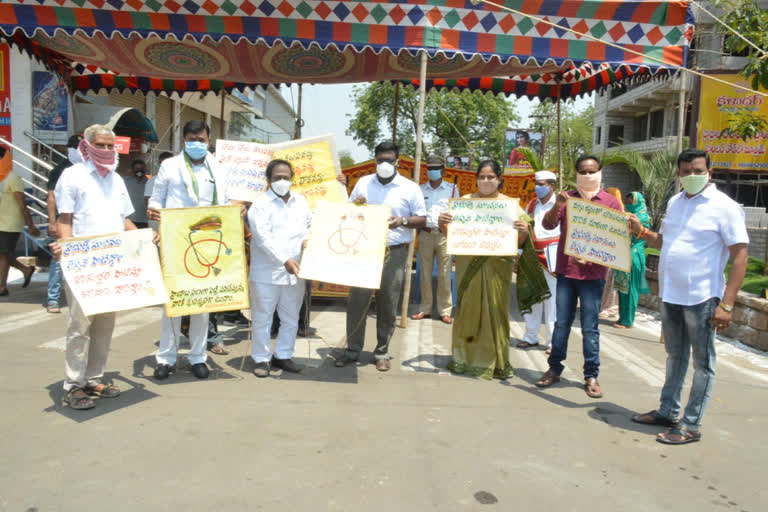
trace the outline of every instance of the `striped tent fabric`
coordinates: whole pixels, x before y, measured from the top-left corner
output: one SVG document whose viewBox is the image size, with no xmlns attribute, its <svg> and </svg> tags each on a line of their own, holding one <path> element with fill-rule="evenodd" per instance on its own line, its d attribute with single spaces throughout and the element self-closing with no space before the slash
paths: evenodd
<svg viewBox="0 0 768 512">
<path fill-rule="evenodd" d="M 269 0 L 4 0 L 0 5 L 0 32 L 8 41 L 35 55 L 49 67 L 82 87 L 123 87 L 147 91 L 179 86 L 195 89 L 237 87 L 241 84 L 362 82 L 411 79 L 418 77 L 418 51 L 429 52 L 429 79 L 456 80 L 468 77 L 507 77 L 557 74 L 589 64 L 602 74 L 603 66 L 612 73 L 651 73 L 684 63 L 693 31 L 693 18 L 686 1 L 510 0 L 498 3 L 524 14 L 516 14 L 492 3 L 454 0 L 338 1 Z M 538 96 L 545 95 L 551 83 L 531 81 L 539 87 Z M 491 85 L 505 92 L 510 85 Z"/>
</svg>

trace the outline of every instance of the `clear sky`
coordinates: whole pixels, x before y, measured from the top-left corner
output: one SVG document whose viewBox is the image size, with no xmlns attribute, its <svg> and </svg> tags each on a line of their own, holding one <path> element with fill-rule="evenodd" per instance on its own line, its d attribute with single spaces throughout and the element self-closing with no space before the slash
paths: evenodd
<svg viewBox="0 0 768 512">
<path fill-rule="evenodd" d="M 338 85 L 304 85 L 303 90 L 302 113 L 305 124 L 302 130 L 302 137 L 322 135 L 330 133 L 334 135 L 339 153 L 347 149 L 356 162 L 364 161 L 371 157 L 371 148 L 362 147 L 350 136 L 345 134 L 349 120 L 349 115 L 354 114 L 354 105 L 352 99 L 353 84 L 340 84 Z M 523 120 L 523 125 L 535 106 L 536 102 L 526 99 L 513 99 L 518 112 Z M 296 108 L 298 99 L 298 85 L 289 87 L 282 87 L 285 99 Z M 583 108 L 592 102 L 592 96 L 575 101 L 579 108 Z"/>
</svg>

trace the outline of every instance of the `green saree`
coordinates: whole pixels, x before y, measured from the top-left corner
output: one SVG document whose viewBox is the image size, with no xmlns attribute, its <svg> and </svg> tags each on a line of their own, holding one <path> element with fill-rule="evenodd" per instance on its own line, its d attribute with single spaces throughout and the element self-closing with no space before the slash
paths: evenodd
<svg viewBox="0 0 768 512">
<path fill-rule="evenodd" d="M 632 328 L 640 294 L 646 294 L 650 292 L 646 278 L 645 240 L 637 238 L 631 234 L 631 269 L 630 273 L 614 270 L 614 284 L 619 296 L 619 324 Z M 633 192 L 633 204 L 625 204 L 626 212 L 635 214 L 643 226 L 650 227 L 650 220 L 642 194 L 638 192 Z"/>
<path fill-rule="evenodd" d="M 456 256 L 457 307 L 452 332 L 452 350 L 453 358 L 447 369 L 454 373 L 471 375 L 488 379 L 494 378 L 505 379 L 514 373 L 509 361 L 509 306 L 514 259 L 510 257 L 472 256 Z"/>
</svg>

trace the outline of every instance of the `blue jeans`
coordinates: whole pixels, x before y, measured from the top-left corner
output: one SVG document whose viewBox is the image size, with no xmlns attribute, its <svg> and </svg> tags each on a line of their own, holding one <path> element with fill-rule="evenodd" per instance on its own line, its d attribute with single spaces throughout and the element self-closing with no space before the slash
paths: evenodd
<svg viewBox="0 0 768 512">
<path fill-rule="evenodd" d="M 599 336 L 598 319 L 605 280 L 579 280 L 558 275 L 556 293 L 556 320 L 552 340 L 552 349 L 548 361 L 550 370 L 559 375 L 565 369 L 562 363 L 567 357 L 568 340 L 575 316 L 578 298 L 581 304 L 580 313 L 581 328 L 583 341 L 584 371 L 584 378 L 597 378 L 599 373 Z"/>
<path fill-rule="evenodd" d="M 49 267 L 49 275 L 47 293 L 47 305 L 59 305 L 59 300 L 61 295 L 62 285 L 62 280 L 63 278 L 60 263 L 52 258 Z"/>
<path fill-rule="evenodd" d="M 662 327 L 665 340 L 665 347 L 667 354 L 665 383 L 661 393 L 659 414 L 667 418 L 674 419 L 678 417 L 681 407 L 681 393 L 688 367 L 691 348 L 693 353 L 694 374 L 688 402 L 681 420 L 681 426 L 691 430 L 698 430 L 714 384 L 716 357 L 714 341 L 714 332 L 710 319 L 719 302 L 720 298 L 711 298 L 695 306 L 683 306 L 663 302 L 661 306 Z"/>
</svg>

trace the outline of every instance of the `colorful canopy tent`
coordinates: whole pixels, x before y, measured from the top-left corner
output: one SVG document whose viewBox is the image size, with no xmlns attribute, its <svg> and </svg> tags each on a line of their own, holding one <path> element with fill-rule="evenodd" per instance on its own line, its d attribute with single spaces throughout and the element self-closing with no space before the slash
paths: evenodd
<svg viewBox="0 0 768 512">
<path fill-rule="evenodd" d="M 365 82 L 418 77 L 419 67 L 418 51 L 424 50 L 429 54 L 428 77 L 444 79 L 552 73 L 588 62 L 597 67 L 604 64 L 615 71 L 624 65 L 633 72 L 643 66 L 651 70 L 684 63 L 693 21 L 686 2 L 597 0 L 509 0 L 505 4 L 554 25 L 510 13 L 492 4 L 453 0 L 343 1 L 267 0 L 187 0 L 182 3 L 172 0 L 38 0 L 33 4 L 20 0 L 8 0 L 0 4 L 0 32 L 13 43 L 41 57 L 47 65 L 67 78 L 95 73 L 87 67 L 135 80 L 137 88 L 149 90 L 166 85 L 158 82 L 139 83 L 139 77 L 178 80 L 193 79 L 204 88 L 208 81 L 236 84 Z M 617 45 L 611 47 L 583 34 Z"/>
</svg>

